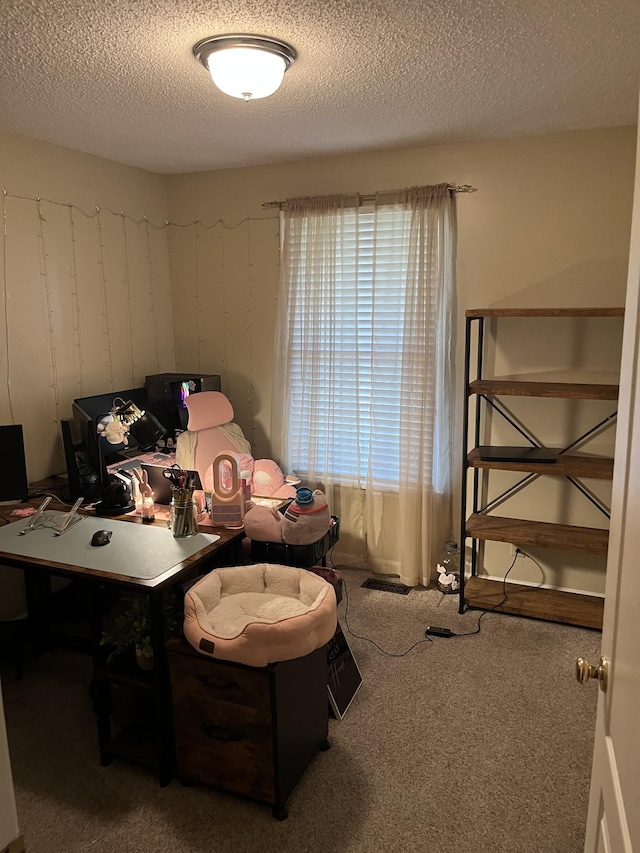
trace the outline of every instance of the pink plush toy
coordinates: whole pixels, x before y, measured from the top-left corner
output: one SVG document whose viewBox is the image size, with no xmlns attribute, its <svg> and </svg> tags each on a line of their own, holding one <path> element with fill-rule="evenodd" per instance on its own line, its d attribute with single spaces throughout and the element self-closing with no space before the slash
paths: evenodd
<svg viewBox="0 0 640 853">
<path fill-rule="evenodd" d="M 322 539 L 332 524 L 331 514 L 324 494 L 319 490 L 313 491 L 306 487 L 296 489 L 296 496 L 283 514 L 273 507 L 258 505 L 251 501 L 246 504 L 244 523 L 245 534 L 248 538 L 259 542 L 280 543 L 295 545 L 308 545 Z"/>
<path fill-rule="evenodd" d="M 311 544 L 321 539 L 330 528 L 332 521 L 328 504 L 323 492 L 319 490 L 312 491 L 306 487 L 297 488 L 296 496 L 285 512 L 282 523 L 282 541 L 289 544 L 302 545 Z"/>
<path fill-rule="evenodd" d="M 254 460 L 252 487 L 252 494 L 268 497 L 283 498 L 295 498 L 296 494 L 296 488 L 286 482 L 282 471 L 275 461 L 267 459 Z"/>
<path fill-rule="evenodd" d="M 280 543 L 282 539 L 282 525 L 283 517 L 276 508 L 267 506 L 257 505 L 250 500 L 245 507 L 244 528 L 246 536 L 260 542 L 269 542 Z"/>
</svg>

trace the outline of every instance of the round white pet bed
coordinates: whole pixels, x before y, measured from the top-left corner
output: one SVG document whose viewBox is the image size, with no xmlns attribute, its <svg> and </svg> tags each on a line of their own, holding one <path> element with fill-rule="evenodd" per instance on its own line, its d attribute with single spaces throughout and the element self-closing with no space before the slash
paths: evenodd
<svg viewBox="0 0 640 853">
<path fill-rule="evenodd" d="M 334 635 L 337 623 L 335 592 L 332 585 L 314 573 L 294 567 L 263 563 L 254 565 L 217 569 L 201 579 L 186 593 L 184 605 L 184 634 L 190 644 L 197 650 L 214 658 L 256 666 L 303 657 L 324 645 Z"/>
</svg>

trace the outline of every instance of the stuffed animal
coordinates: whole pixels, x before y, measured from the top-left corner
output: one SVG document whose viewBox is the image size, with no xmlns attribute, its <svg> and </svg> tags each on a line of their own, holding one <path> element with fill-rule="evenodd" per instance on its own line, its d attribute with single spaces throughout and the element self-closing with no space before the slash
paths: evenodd
<svg viewBox="0 0 640 853">
<path fill-rule="evenodd" d="M 252 493 L 258 495 L 266 497 L 289 498 L 295 498 L 296 494 L 296 488 L 286 482 L 282 471 L 275 461 L 267 459 L 254 460 L 252 486 Z"/>
<path fill-rule="evenodd" d="M 249 500 L 245 506 L 244 530 L 247 537 L 260 542 L 282 543 L 282 527 L 283 515 L 274 507 L 258 505 Z"/>
<path fill-rule="evenodd" d="M 319 490 L 312 491 L 306 487 L 297 488 L 296 496 L 285 512 L 282 523 L 282 541 L 289 544 L 304 545 L 311 544 L 321 539 L 330 528 L 332 521 L 328 504 L 323 492 Z"/>
<path fill-rule="evenodd" d="M 245 533 L 248 538 L 259 542 L 282 543 L 296 545 L 308 545 L 322 539 L 333 523 L 325 496 L 320 490 L 312 491 L 306 487 L 296 489 L 296 496 L 283 514 L 273 507 L 258 505 L 251 501 L 246 504 L 244 522 Z"/>
<path fill-rule="evenodd" d="M 98 435 L 104 437 L 109 444 L 116 445 L 121 444 L 128 445 L 128 439 L 125 426 L 117 419 L 111 419 L 107 421 L 106 418 L 98 424 L 97 429 Z"/>
</svg>

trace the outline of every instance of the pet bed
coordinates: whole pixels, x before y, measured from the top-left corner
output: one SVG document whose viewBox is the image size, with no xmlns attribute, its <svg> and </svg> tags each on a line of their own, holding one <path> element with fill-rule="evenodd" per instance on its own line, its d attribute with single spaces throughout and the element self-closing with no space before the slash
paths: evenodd
<svg viewBox="0 0 640 853">
<path fill-rule="evenodd" d="M 262 564 L 216 569 L 191 587 L 185 595 L 184 612 L 184 635 L 195 649 L 214 658 L 255 666 L 265 666 L 271 663 L 303 657 L 327 643 L 334 634 L 337 622 L 336 597 L 332 585 L 319 576 L 305 570 L 282 565 Z"/>
</svg>

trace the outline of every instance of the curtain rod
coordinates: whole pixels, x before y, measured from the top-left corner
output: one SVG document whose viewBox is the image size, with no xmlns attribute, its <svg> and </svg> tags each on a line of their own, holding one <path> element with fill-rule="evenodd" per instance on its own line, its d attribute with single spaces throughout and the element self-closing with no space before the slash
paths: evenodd
<svg viewBox="0 0 640 853">
<path fill-rule="evenodd" d="M 477 188 L 466 184 L 464 185 L 448 185 L 448 190 L 455 193 L 472 193 L 477 191 Z M 287 203 L 284 201 L 273 200 L 273 201 L 264 202 L 261 206 L 263 208 L 282 208 Z M 376 194 L 366 194 L 359 196 L 360 205 L 374 202 L 376 198 Z M 384 192 L 379 194 L 384 196 Z"/>
</svg>

